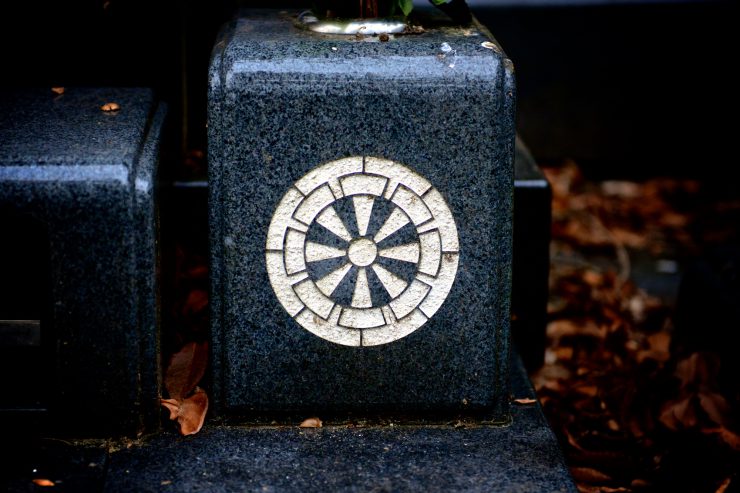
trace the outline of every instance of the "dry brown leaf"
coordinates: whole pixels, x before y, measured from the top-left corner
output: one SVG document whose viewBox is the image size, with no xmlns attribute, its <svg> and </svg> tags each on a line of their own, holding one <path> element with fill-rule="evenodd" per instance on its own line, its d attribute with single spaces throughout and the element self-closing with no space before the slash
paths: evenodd
<svg viewBox="0 0 740 493">
<path fill-rule="evenodd" d="M 203 426 L 209 403 L 207 395 L 202 389 L 196 388 L 194 394 L 184 399 L 181 404 L 177 419 L 180 426 L 180 431 L 182 435 L 191 435 L 199 432 Z"/>
<path fill-rule="evenodd" d="M 193 342 L 189 342 L 177 353 L 172 356 L 165 375 L 164 381 L 165 387 L 171 399 L 182 399 L 192 391 L 200 381 L 205 373 L 208 361 L 208 342 L 199 343 Z"/>
<path fill-rule="evenodd" d="M 585 336 L 601 338 L 606 337 L 607 331 L 605 326 L 599 326 L 592 320 L 587 320 L 577 323 L 571 320 L 563 319 L 550 322 L 547 326 L 547 337 L 556 341 L 562 337 L 571 336 Z"/>
<path fill-rule="evenodd" d="M 737 434 L 724 427 L 704 429 L 701 431 L 706 434 L 712 434 L 716 435 L 726 444 L 735 450 L 740 452 L 740 435 Z"/>
<path fill-rule="evenodd" d="M 601 488 L 598 486 L 589 485 L 583 484 L 576 484 L 577 489 L 579 493 L 601 493 Z"/>
<path fill-rule="evenodd" d="M 209 270 L 207 265 L 196 265 L 189 268 L 185 273 L 185 277 L 192 279 L 208 279 Z"/>
<path fill-rule="evenodd" d="M 306 418 L 303 422 L 300 423 L 299 427 L 304 428 L 319 428 L 323 426 L 323 424 L 320 418 L 316 417 Z"/>
<path fill-rule="evenodd" d="M 583 482 L 592 484 L 601 483 L 612 481 L 612 478 L 604 473 L 596 469 L 587 467 L 571 467 L 570 471 L 572 475 L 577 482 Z"/>
<path fill-rule="evenodd" d="M 574 388 L 575 392 L 591 397 L 595 397 L 598 393 L 598 387 L 591 385 L 579 385 Z"/>
<path fill-rule="evenodd" d="M 518 404 L 525 405 L 531 405 L 536 403 L 537 401 L 536 399 L 528 398 L 517 398 L 512 401 Z"/>
<path fill-rule="evenodd" d="M 173 420 L 177 419 L 181 404 L 181 401 L 177 399 L 160 399 L 160 404 L 169 410 L 170 414 L 169 419 Z"/>
<path fill-rule="evenodd" d="M 634 199 L 643 196 L 643 187 L 639 184 L 635 182 L 625 181 L 609 180 L 601 182 L 601 189 L 604 194 L 608 196 L 615 196 L 624 199 Z"/>
<path fill-rule="evenodd" d="M 170 420 L 177 420 L 180 426 L 180 431 L 182 435 L 189 435 L 197 433 L 202 428 L 208 408 L 208 398 L 206 392 L 196 386 L 194 394 L 184 399 L 160 399 L 160 403 L 170 411 Z"/>
<path fill-rule="evenodd" d="M 732 478 L 728 477 L 723 481 L 717 489 L 715 493 L 725 493 L 729 487 L 731 483 Z"/>
<path fill-rule="evenodd" d="M 643 479 L 638 478 L 633 480 L 632 479 L 630 486 L 634 488 L 645 488 L 651 486 L 651 483 Z"/>
<path fill-rule="evenodd" d="M 604 275 L 594 270 L 589 269 L 583 272 L 582 278 L 584 282 L 593 287 L 601 286 L 604 282 Z"/>
<path fill-rule="evenodd" d="M 705 411 L 707 415 L 714 423 L 725 426 L 729 424 L 730 407 L 723 396 L 714 392 L 701 392 L 698 394 L 700 407 Z"/>
<path fill-rule="evenodd" d="M 577 441 L 575 437 L 572 434 L 567 428 L 563 429 L 563 430 L 566 436 L 568 443 L 577 450 L 584 452 L 585 450 Z"/>
<path fill-rule="evenodd" d="M 689 217 L 687 215 L 678 213 L 671 211 L 665 211 L 660 216 L 658 220 L 662 225 L 677 228 L 682 228 L 686 226 L 689 221 Z"/>
<path fill-rule="evenodd" d="M 681 379 L 682 386 L 685 387 L 691 384 L 696 384 L 700 386 L 704 386 L 715 387 L 719 371 L 719 367 L 720 363 L 718 355 L 713 353 L 697 352 L 692 354 L 678 363 L 676 369 L 676 376 Z"/>
<path fill-rule="evenodd" d="M 573 347 L 567 346 L 565 347 L 558 347 L 554 349 L 557 359 L 562 360 L 569 360 L 573 359 L 574 351 Z"/>
<path fill-rule="evenodd" d="M 51 487 L 56 486 L 54 482 L 48 479 L 42 478 L 37 478 L 32 480 L 33 483 L 38 486 L 45 487 Z"/>
<path fill-rule="evenodd" d="M 195 289 L 190 292 L 183 308 L 183 314 L 195 314 L 201 312 L 207 308 L 209 302 L 208 293 L 206 290 Z"/>
<path fill-rule="evenodd" d="M 110 102 L 103 105 L 102 105 L 100 109 L 105 112 L 115 112 L 120 110 L 120 105 L 114 102 Z"/>
<path fill-rule="evenodd" d="M 690 396 L 679 400 L 669 401 L 664 405 L 659 419 L 664 425 L 670 429 L 675 430 L 691 428 L 697 425 L 697 418 L 694 406 L 692 404 L 692 397 Z"/>
<path fill-rule="evenodd" d="M 64 94 L 65 90 L 65 88 L 63 87 L 52 87 L 51 90 L 51 92 L 57 95 L 60 95 Z"/>
<path fill-rule="evenodd" d="M 667 332 L 662 331 L 650 335 L 647 339 L 649 345 L 652 350 L 663 353 L 669 353 L 670 349 L 671 335 Z"/>
<path fill-rule="evenodd" d="M 623 229 L 618 227 L 615 227 L 609 230 L 613 236 L 614 241 L 628 247 L 637 248 L 643 248 L 648 244 L 647 238 L 644 234 L 636 233 L 632 231 Z"/>
</svg>

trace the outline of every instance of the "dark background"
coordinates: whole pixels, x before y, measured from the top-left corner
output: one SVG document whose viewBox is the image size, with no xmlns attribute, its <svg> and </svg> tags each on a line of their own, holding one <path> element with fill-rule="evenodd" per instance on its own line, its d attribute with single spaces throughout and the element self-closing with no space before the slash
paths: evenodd
<svg viewBox="0 0 740 493">
<path fill-rule="evenodd" d="M 571 158 L 597 177 L 641 177 L 665 175 L 726 179 L 726 170 L 731 164 L 737 83 L 735 41 L 738 1 L 598 1 L 471 0 L 477 18 L 490 27 L 517 66 L 519 95 L 519 129 L 538 161 L 548 162 Z M 218 29 L 240 5 L 300 7 L 308 2 L 208 1 L 91 0 L 72 2 L 43 0 L 39 2 L 16 2 L 12 13 L 5 11 L 0 19 L 2 86 L 91 86 L 98 85 L 151 86 L 169 105 L 174 154 L 164 166 L 165 180 L 203 178 L 205 169 L 197 164 L 183 165 L 189 151 L 205 149 L 206 76 L 209 54 Z"/>
</svg>

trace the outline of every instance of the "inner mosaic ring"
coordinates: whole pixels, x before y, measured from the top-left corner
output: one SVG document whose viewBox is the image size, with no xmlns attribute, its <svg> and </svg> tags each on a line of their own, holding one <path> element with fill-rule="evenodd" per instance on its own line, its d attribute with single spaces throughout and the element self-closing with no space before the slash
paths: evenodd
<svg viewBox="0 0 740 493">
<path fill-rule="evenodd" d="M 457 272 L 459 256 L 459 244 L 454 218 L 442 195 L 423 177 L 406 166 L 386 159 L 356 156 L 326 163 L 315 168 L 295 183 L 282 198 L 271 220 L 266 241 L 266 264 L 270 282 L 280 303 L 299 325 L 323 339 L 346 346 L 371 346 L 384 344 L 403 338 L 423 326 L 439 309 L 450 292 Z M 383 200 L 391 201 L 392 211 L 373 235 L 367 235 L 374 204 Z M 317 223 L 334 235 L 346 245 L 341 248 L 308 240 L 309 229 Z M 337 213 L 335 203 L 343 198 L 352 199 L 357 235 L 353 234 Z M 352 272 L 357 275 L 349 306 L 341 304 L 332 297 L 336 288 Z M 382 306 L 373 306 L 367 270 L 373 271 L 391 300 Z M 385 248 L 379 245 L 410 223 L 417 233 L 413 241 Z M 316 280 L 309 275 L 309 264 L 337 258 L 339 266 Z M 414 265 L 413 279 L 404 279 L 382 264 L 382 258 Z"/>
</svg>

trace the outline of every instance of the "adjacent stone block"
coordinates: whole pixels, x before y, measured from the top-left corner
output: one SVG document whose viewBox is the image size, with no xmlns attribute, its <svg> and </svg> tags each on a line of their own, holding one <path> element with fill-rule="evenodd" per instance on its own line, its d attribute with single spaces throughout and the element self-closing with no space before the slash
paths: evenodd
<svg viewBox="0 0 740 493">
<path fill-rule="evenodd" d="M 551 206 L 552 194 L 549 182 L 522 141 L 517 138 L 515 158 L 514 227 L 514 249 L 512 293 L 512 339 L 528 370 L 534 371 L 543 365 L 546 340 L 547 308 L 549 285 L 549 250 L 551 226 Z"/>
<path fill-rule="evenodd" d="M 514 130 L 514 84 L 512 63 L 481 30 L 426 24 L 424 34 L 392 36 L 388 42 L 378 42 L 378 37 L 323 35 L 297 28 L 294 15 L 269 11 L 247 11 L 223 32 L 211 59 L 209 103 L 209 158 L 215 399 L 225 413 L 255 416 L 310 412 L 331 415 L 378 413 L 428 416 L 467 412 L 498 420 L 506 420 L 511 263 Z"/>
<path fill-rule="evenodd" d="M 0 407 L 20 415 L 47 412 L 67 432 L 75 430 L 99 433 L 132 433 L 152 424 L 158 419 L 158 328 L 156 282 L 156 218 L 154 197 L 157 162 L 164 109 L 155 103 L 152 92 L 144 89 L 70 89 L 58 96 L 45 89 L 0 94 L 0 217 L 2 241 L 3 262 L 14 266 L 4 271 L 3 284 L 19 288 L 4 289 L 0 302 L 0 328 L 7 337 L 0 338 L 2 374 L 18 383 L 15 392 L 3 393 Z M 101 111 L 101 106 L 114 101 L 121 109 L 110 112 Z"/>
</svg>

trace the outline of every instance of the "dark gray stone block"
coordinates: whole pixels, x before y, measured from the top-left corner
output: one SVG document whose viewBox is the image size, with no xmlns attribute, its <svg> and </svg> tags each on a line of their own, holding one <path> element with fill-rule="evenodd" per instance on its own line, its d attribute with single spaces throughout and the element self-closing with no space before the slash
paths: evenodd
<svg viewBox="0 0 740 493">
<path fill-rule="evenodd" d="M 418 415 L 477 413 L 495 420 L 507 420 L 508 394 L 507 379 L 511 266 L 514 129 L 514 84 L 512 63 L 479 28 L 457 28 L 424 21 L 424 34 L 391 37 L 390 41 L 311 33 L 295 26 L 293 14 L 251 10 L 224 29 L 212 55 L 209 101 L 209 156 L 212 259 L 212 317 L 215 401 L 228 414 L 275 416 L 280 413 L 385 414 Z M 390 238 L 378 233 L 391 215 L 390 224 L 407 223 Z"/>
<path fill-rule="evenodd" d="M 142 444 L 110 455 L 104 491 L 125 491 L 148 492 L 175 488 L 179 491 L 273 491 L 300 492 L 323 491 L 568 492 L 576 491 L 555 439 L 538 405 L 513 405 L 512 409 L 512 423 L 507 426 L 485 426 L 475 422 L 456 428 L 454 423 L 435 426 L 406 426 L 386 423 L 382 426 L 331 426 L 318 429 L 302 429 L 294 427 L 244 427 L 206 426 L 198 435 L 191 437 L 163 434 L 147 439 Z M 514 357 L 511 388 L 516 398 L 535 398 L 521 362 Z"/>
<path fill-rule="evenodd" d="M 3 250 L 15 255 L 3 260 L 14 265 L 5 270 L 4 284 L 19 285 L 19 290 L 6 289 L 0 299 L 0 318 L 17 327 L 16 320 L 32 320 L 25 330 L 37 331 L 38 338 L 5 340 L 0 361 L 4 375 L 16 375 L 21 394 L 4 393 L 0 407 L 19 416 L 48 413 L 64 432 L 132 433 L 155 424 L 158 418 L 159 362 L 156 280 L 156 239 L 155 184 L 160 135 L 164 112 L 147 89 L 69 89 L 58 97 L 47 89 L 9 92 L 0 94 L 0 216 Z M 99 108 L 106 102 L 118 102 L 121 110 L 108 114 Z"/>
</svg>

